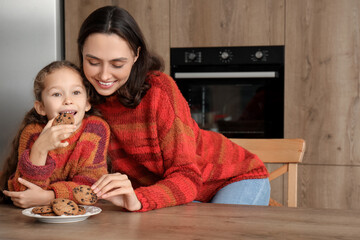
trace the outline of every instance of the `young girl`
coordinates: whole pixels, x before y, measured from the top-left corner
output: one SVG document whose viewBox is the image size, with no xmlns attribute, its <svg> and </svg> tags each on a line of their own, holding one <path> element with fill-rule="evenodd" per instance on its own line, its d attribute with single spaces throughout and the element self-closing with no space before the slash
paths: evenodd
<svg viewBox="0 0 360 240">
<path fill-rule="evenodd" d="M 81 74 L 78 68 L 68 61 L 55 61 L 41 70 L 35 79 L 34 86 L 34 93 L 36 100 L 33 108 L 26 115 L 18 134 L 13 143 L 13 150 L 10 156 L 6 161 L 1 180 L 1 187 L 8 190 L 2 191 L 6 196 L 10 197 L 14 204 L 23 208 L 37 205 L 48 204 L 53 198 L 68 198 L 73 200 L 72 189 L 76 186 L 81 184 L 92 185 L 98 178 L 107 173 L 106 159 L 110 133 L 107 123 L 99 117 L 90 115 L 86 113 L 91 109 L 86 88 Z M 54 119 L 59 113 L 73 114 L 76 123 L 72 124 L 52 126 Z M 39 191 L 38 187 L 46 191 Z"/>
<path fill-rule="evenodd" d="M 172 78 L 162 72 L 161 60 L 149 52 L 142 34 L 136 22 L 128 12 L 116 6 L 106 6 L 98 9 L 91 13 L 81 26 L 78 39 L 79 56 L 82 70 L 94 89 L 92 98 L 95 107 L 100 109 L 105 119 L 111 127 L 112 135 L 109 153 L 113 173 L 102 176 L 92 187 L 99 197 L 132 211 L 144 211 L 187 203 L 195 200 L 203 202 L 268 205 L 270 194 L 270 187 L 267 170 L 261 160 L 255 155 L 236 145 L 219 133 L 202 130 L 191 117 L 189 106 Z"/>
</svg>

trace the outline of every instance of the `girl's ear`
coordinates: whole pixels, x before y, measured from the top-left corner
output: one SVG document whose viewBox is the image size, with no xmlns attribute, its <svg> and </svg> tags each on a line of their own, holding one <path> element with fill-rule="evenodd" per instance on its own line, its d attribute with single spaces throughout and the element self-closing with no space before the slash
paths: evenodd
<svg viewBox="0 0 360 240">
<path fill-rule="evenodd" d="M 34 107 L 36 111 L 39 115 L 46 116 L 46 113 L 45 112 L 43 103 L 39 101 L 35 101 L 34 103 Z"/>
<path fill-rule="evenodd" d="M 87 101 L 86 104 L 85 108 L 85 112 L 89 111 L 91 109 L 91 105 L 89 101 Z"/>
</svg>

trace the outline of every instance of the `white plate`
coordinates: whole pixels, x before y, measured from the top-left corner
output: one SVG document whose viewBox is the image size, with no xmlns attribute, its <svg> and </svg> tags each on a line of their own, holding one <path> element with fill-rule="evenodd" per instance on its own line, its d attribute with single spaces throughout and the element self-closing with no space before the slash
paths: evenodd
<svg viewBox="0 0 360 240">
<path fill-rule="evenodd" d="M 22 211 L 22 214 L 26 216 L 35 218 L 40 221 L 42 222 L 51 223 L 67 223 L 83 221 L 87 219 L 89 217 L 93 215 L 99 214 L 102 210 L 100 208 L 93 206 L 82 206 L 86 209 L 86 213 L 82 215 L 68 216 L 64 215 L 60 216 L 42 216 L 38 214 L 34 214 L 32 211 L 33 208 L 28 208 Z"/>
</svg>

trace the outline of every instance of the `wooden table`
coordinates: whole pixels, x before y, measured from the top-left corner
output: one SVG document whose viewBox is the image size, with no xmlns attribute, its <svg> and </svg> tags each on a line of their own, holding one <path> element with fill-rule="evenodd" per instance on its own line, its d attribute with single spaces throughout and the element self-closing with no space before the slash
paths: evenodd
<svg viewBox="0 0 360 240">
<path fill-rule="evenodd" d="M 273 207 L 247 206 L 199 203 L 190 203 L 185 205 L 150 211 L 143 213 L 122 212 L 116 207 L 109 204 L 97 204 L 103 210 L 100 214 L 93 216 L 82 222 L 72 223 L 43 223 L 29 217 L 22 215 L 21 210 L 11 205 L 0 205 L 0 239 L 19 239 L 23 240 L 30 239 L 38 240 L 57 239 L 67 240 L 72 239 L 102 239 L 106 240 L 117 239 L 167 239 L 172 240 L 207 239 L 300 239 L 304 240 L 311 239 L 360 239 L 360 211 L 348 210 L 303 209 L 299 208 Z"/>
</svg>

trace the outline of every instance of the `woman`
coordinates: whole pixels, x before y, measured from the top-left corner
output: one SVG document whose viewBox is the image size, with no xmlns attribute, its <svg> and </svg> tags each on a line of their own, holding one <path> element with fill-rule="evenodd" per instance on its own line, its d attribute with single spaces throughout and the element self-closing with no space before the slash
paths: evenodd
<svg viewBox="0 0 360 240">
<path fill-rule="evenodd" d="M 192 201 L 268 205 L 270 190 L 267 171 L 264 165 L 255 155 L 236 145 L 220 134 L 200 129 L 191 117 L 188 105 L 172 79 L 160 71 L 162 67 L 161 61 L 147 50 L 144 38 L 135 20 L 123 9 L 113 6 L 108 6 L 96 10 L 85 20 L 79 32 L 78 43 L 80 63 L 86 77 L 94 88 L 92 99 L 94 106 L 100 109 L 112 132 L 112 138 L 109 149 L 113 174 L 104 175 L 92 187 L 99 197 L 132 211 L 143 211 L 182 204 Z"/>
</svg>

